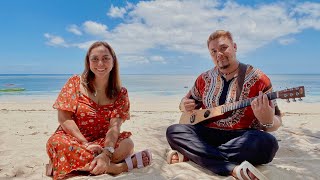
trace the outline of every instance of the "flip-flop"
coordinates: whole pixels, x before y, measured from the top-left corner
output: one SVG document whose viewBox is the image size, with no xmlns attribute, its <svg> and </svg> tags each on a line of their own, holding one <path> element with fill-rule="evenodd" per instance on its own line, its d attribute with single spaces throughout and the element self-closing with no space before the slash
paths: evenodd
<svg viewBox="0 0 320 180">
<path fill-rule="evenodd" d="M 126 158 L 125 161 L 128 167 L 128 171 L 130 171 L 134 168 L 133 166 L 132 157 L 135 156 L 137 160 L 137 168 L 139 169 L 146 166 L 143 165 L 142 152 L 145 152 L 149 158 L 149 162 L 148 165 L 150 165 L 152 161 L 152 154 L 150 150 L 146 149 L 144 150 L 143 150 L 132 155 Z"/>
<path fill-rule="evenodd" d="M 166 160 L 168 164 L 173 164 L 171 163 L 172 159 L 172 156 L 176 154 L 178 155 L 178 162 L 184 162 L 184 155 L 183 155 L 179 152 L 175 150 L 170 149 L 170 150 L 167 151 L 166 156 Z"/>
<path fill-rule="evenodd" d="M 236 170 L 236 175 L 239 180 L 244 180 L 242 176 L 241 175 L 241 169 L 244 175 L 247 179 L 251 179 L 250 178 L 247 171 L 248 170 L 253 174 L 260 180 L 267 180 L 269 179 L 265 176 L 257 169 L 251 164 L 247 161 L 243 161 L 238 167 Z"/>
</svg>

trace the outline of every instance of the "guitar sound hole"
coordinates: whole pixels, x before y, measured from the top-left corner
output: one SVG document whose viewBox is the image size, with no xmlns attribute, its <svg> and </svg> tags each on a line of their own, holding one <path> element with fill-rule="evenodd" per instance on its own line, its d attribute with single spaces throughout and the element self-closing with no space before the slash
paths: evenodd
<svg viewBox="0 0 320 180">
<path fill-rule="evenodd" d="M 211 113 L 210 110 L 208 110 L 204 113 L 204 117 L 207 118 L 210 114 Z"/>
<path fill-rule="evenodd" d="M 194 114 L 192 115 L 191 115 L 190 119 L 190 123 L 194 123 L 195 119 L 195 114 Z"/>
</svg>

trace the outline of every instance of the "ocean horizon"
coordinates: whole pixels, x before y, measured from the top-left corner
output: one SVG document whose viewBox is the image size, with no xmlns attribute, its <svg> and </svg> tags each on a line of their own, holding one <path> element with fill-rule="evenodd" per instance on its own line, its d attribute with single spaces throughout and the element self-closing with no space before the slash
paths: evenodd
<svg viewBox="0 0 320 180">
<path fill-rule="evenodd" d="M 198 75 L 174 74 L 121 74 L 122 85 L 127 88 L 130 94 L 144 95 L 169 96 L 184 96 L 193 84 Z M 0 74 L 0 96 L 8 96 L 15 95 L 13 96 L 26 95 L 28 96 L 33 95 L 44 95 L 57 96 L 63 86 L 66 82 L 68 78 L 74 74 Z M 307 97 L 303 98 L 305 102 L 320 102 L 320 74 L 268 74 L 269 77 L 273 85 L 275 91 L 301 86 L 305 86 L 306 96 Z M 7 89 L 22 89 L 21 91 L 3 92 Z"/>
</svg>

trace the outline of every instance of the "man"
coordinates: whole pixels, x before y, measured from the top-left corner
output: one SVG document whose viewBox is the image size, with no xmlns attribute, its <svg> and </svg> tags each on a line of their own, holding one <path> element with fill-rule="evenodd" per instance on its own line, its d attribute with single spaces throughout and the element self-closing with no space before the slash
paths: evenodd
<svg viewBox="0 0 320 180">
<path fill-rule="evenodd" d="M 225 176 L 231 175 L 239 179 L 266 179 L 253 165 L 265 164 L 271 162 L 275 155 L 278 149 L 278 144 L 276 138 L 267 132 L 275 131 L 280 127 L 282 123 L 279 110 L 274 99 L 270 102 L 265 94 L 272 91 L 272 86 L 268 77 L 261 71 L 249 65 L 246 65 L 245 76 L 240 96 L 240 100 L 258 96 L 251 102 L 251 106 L 236 110 L 228 115 L 224 115 L 218 119 L 210 119 L 194 125 L 186 124 L 179 124 L 171 125 L 167 130 L 167 139 L 169 144 L 174 151 L 168 156 L 170 164 L 182 161 L 183 155 L 185 160 L 189 159 L 199 165 L 210 170 L 214 173 Z M 194 85 L 184 98 L 182 99 L 179 107 L 181 111 L 192 111 L 200 107 L 204 109 L 214 107 L 228 103 L 236 102 L 240 62 L 236 59 L 237 46 L 232 37 L 230 31 L 218 30 L 210 35 L 207 42 L 208 48 L 215 67 L 201 74 L 196 80 Z"/>
</svg>

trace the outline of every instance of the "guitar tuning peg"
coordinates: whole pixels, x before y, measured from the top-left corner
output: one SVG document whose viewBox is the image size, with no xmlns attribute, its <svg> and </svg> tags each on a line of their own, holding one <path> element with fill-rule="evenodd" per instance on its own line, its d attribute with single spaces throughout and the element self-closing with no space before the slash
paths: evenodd
<svg viewBox="0 0 320 180">
<path fill-rule="evenodd" d="M 289 103 L 290 103 L 290 100 L 288 98 L 286 102 Z"/>
<path fill-rule="evenodd" d="M 297 100 L 302 101 L 302 98 L 301 97 Z"/>
<path fill-rule="evenodd" d="M 296 102 L 295 98 L 293 98 L 292 101 L 295 102 Z"/>
</svg>

